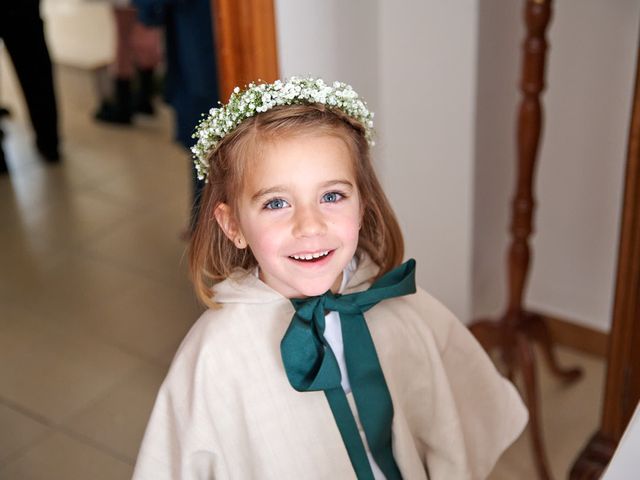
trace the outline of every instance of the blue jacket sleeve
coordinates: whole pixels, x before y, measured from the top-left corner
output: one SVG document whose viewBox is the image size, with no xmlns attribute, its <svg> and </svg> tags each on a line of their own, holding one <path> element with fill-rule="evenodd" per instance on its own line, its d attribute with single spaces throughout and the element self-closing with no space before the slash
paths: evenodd
<svg viewBox="0 0 640 480">
<path fill-rule="evenodd" d="M 173 0 L 132 0 L 132 5 L 137 9 L 139 21 L 147 26 L 154 27 L 159 27 L 164 25 L 167 4 Z"/>
</svg>

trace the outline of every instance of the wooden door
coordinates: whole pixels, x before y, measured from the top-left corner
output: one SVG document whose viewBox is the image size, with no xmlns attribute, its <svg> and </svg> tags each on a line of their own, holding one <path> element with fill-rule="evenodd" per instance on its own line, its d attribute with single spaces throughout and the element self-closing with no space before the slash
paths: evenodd
<svg viewBox="0 0 640 480">
<path fill-rule="evenodd" d="M 640 398 L 640 323 L 640 46 L 639 44 L 634 98 L 632 106 L 632 117 L 629 135 L 624 200 L 621 221 L 621 233 L 618 256 L 615 297 L 611 332 L 610 337 L 607 369 L 601 425 L 577 459 L 570 473 L 571 480 L 589 480 L 599 478 L 610 459 L 623 433 Z"/>
<path fill-rule="evenodd" d="M 262 80 L 271 82 L 279 77 L 277 55 L 275 12 L 273 0 L 211 0 L 213 28 L 217 50 L 220 92 L 220 97 L 224 104 L 235 86 L 243 86 L 252 81 Z"/>
</svg>

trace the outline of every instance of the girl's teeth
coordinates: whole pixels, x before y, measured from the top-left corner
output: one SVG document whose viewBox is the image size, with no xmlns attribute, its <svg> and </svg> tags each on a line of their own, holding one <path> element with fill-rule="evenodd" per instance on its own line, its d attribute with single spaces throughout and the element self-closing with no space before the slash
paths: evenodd
<svg viewBox="0 0 640 480">
<path fill-rule="evenodd" d="M 328 255 L 329 251 L 323 251 L 325 252 L 313 253 L 315 254 L 297 255 L 293 255 L 292 257 L 297 260 L 310 260 L 320 258 L 320 257 Z"/>
</svg>

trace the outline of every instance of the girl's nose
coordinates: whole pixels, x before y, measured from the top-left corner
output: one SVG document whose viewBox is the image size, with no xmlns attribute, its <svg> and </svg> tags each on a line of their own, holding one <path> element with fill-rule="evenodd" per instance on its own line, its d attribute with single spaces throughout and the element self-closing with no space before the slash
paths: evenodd
<svg viewBox="0 0 640 480">
<path fill-rule="evenodd" d="M 326 224 L 323 215 L 318 207 L 298 207 L 295 212 L 294 218 L 293 233 L 295 237 L 308 237 L 326 234 Z"/>
</svg>

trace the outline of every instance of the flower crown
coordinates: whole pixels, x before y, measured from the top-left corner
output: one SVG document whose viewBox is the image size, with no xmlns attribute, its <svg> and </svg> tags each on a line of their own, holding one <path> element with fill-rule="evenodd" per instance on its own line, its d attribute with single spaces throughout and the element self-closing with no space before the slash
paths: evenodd
<svg viewBox="0 0 640 480">
<path fill-rule="evenodd" d="M 260 84 L 250 83 L 245 90 L 235 87 L 227 104 L 211 109 L 208 116 L 200 121 L 192 137 L 198 141 L 191 149 L 194 156 L 194 162 L 199 180 L 207 180 L 209 168 L 207 157 L 224 137 L 236 129 L 241 122 L 250 117 L 278 106 L 300 104 L 321 104 L 340 111 L 360 123 L 365 128 L 365 136 L 369 144 L 373 146 L 373 113 L 368 110 L 367 106 L 350 85 L 340 82 L 335 82 L 331 85 L 326 85 L 322 79 L 293 77 L 285 81 L 278 80 L 270 84 Z"/>
</svg>

